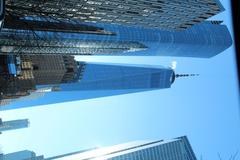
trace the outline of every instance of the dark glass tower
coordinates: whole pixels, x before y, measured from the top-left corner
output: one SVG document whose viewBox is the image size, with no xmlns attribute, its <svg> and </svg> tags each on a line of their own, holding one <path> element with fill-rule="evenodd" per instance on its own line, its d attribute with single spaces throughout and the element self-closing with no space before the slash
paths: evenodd
<svg viewBox="0 0 240 160">
<path fill-rule="evenodd" d="M 36 156 L 35 152 L 27 151 L 17 152 L 9 154 L 3 155 L 4 160 L 68 160 L 72 159 L 77 160 L 92 160 L 96 159 L 107 160 L 197 160 L 189 142 L 186 136 L 185 136 L 170 140 L 150 141 L 137 141 L 108 147 L 77 152 L 61 155 L 49 158 L 45 158 L 42 156 Z"/>
<path fill-rule="evenodd" d="M 45 90 L 45 96 L 40 97 L 36 100 L 28 101 L 28 103 L 21 101 L 5 106 L 1 106 L 0 110 L 4 110 L 28 107 L 36 105 L 50 104 L 55 103 L 77 100 L 80 100 L 94 98 L 117 95 L 138 92 L 154 90 L 159 89 L 170 88 L 175 79 L 175 75 L 174 71 L 170 68 L 166 67 L 158 66 L 115 64 L 99 63 L 94 63 L 78 62 L 78 66 L 73 79 L 67 83 L 58 84 L 52 85 L 37 85 L 37 90 L 41 90 L 43 88 L 49 87 L 49 90 Z M 42 84 L 46 84 L 43 78 Z"/>
<path fill-rule="evenodd" d="M 44 92 L 49 90 L 48 88 L 42 89 L 36 89 L 36 85 L 45 85 L 66 83 L 76 81 L 75 73 L 77 72 L 77 62 L 75 61 L 73 56 L 49 55 L 23 55 L 19 56 L 11 55 L 1 56 L 0 57 L 1 62 L 0 67 L 0 106 L 7 105 L 16 100 L 17 99 L 29 99 L 33 99 L 37 97 L 42 96 Z M 10 62 L 12 63 L 9 63 L 9 57 L 11 57 Z M 11 70 L 9 69 L 11 66 Z"/>
<path fill-rule="evenodd" d="M 131 56 L 169 56 L 186 57 L 207 58 L 212 57 L 222 52 L 232 45 L 232 40 L 229 32 L 226 26 L 221 24 L 209 21 L 207 21 L 180 32 L 175 32 L 165 31 L 158 29 L 149 29 L 137 27 L 129 27 L 117 25 L 103 24 L 90 24 L 104 29 L 106 31 L 115 33 L 115 35 L 78 34 L 58 32 L 51 32 L 19 30 L 3 29 L 0 35 L 0 48 L 1 54 L 30 54 L 37 55 L 41 54 L 74 55 L 108 55 Z"/>
<path fill-rule="evenodd" d="M 195 24 L 199 23 L 225 10 L 219 1 L 220 0 L 205 0 L 197 1 L 193 0 L 189 1 L 158 0 L 143 0 L 139 1 L 135 0 L 90 0 L 92 1 L 84 0 L 59 1 L 57 0 L 46 1 L 22 0 L 6 0 L 6 17 L 12 16 L 22 19 L 26 17 L 32 17 L 49 18 L 60 21 L 64 19 L 73 20 L 77 20 L 81 22 L 103 23 L 116 24 L 130 26 L 138 26 L 150 28 L 159 28 L 169 30 L 180 30 L 188 28 Z M 8 27 L 9 21 L 8 23 L 9 18 L 6 18 L 5 22 Z M 34 29 L 34 25 L 29 25 Z"/>
</svg>

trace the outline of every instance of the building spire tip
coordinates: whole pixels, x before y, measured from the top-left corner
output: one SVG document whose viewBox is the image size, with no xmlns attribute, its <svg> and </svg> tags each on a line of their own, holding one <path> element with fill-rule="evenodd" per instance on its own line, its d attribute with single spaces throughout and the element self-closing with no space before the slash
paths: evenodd
<svg viewBox="0 0 240 160">
<path fill-rule="evenodd" d="M 199 76 L 199 74 L 176 74 L 176 78 L 183 77 L 188 77 Z"/>
</svg>

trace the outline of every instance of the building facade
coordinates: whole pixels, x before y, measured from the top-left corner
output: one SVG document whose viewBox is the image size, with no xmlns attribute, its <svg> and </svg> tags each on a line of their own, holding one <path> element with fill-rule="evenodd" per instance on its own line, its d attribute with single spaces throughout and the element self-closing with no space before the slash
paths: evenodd
<svg viewBox="0 0 240 160">
<path fill-rule="evenodd" d="M 74 78 L 67 83 L 63 82 L 63 80 L 61 84 L 48 84 L 47 86 L 51 88 L 49 92 L 45 92 L 45 96 L 41 97 L 38 99 L 30 101 L 27 104 L 23 102 L 18 101 L 13 104 L 0 107 L 0 110 L 6 110 L 13 109 L 36 106 L 37 105 L 51 104 L 71 101 L 89 99 L 110 96 L 126 94 L 147 91 L 153 90 L 170 88 L 174 81 L 176 76 L 173 69 L 168 67 L 145 65 L 110 64 L 106 63 L 94 63 L 78 62 L 76 73 L 74 70 Z M 41 84 L 35 86 L 39 90 L 47 85 L 39 85 Z M 43 84 L 47 84 L 49 78 L 46 78 L 46 83 Z"/>
<path fill-rule="evenodd" d="M 77 61 L 74 60 L 74 57 L 70 56 L 52 55 L 22 55 L 20 56 L 14 56 L 12 65 L 15 70 L 14 75 L 10 73 L 7 68 L 8 64 L 1 63 L 2 73 L 0 77 L 0 106 L 4 106 L 12 103 L 13 102 L 20 101 L 26 99 L 36 99 L 37 97 L 41 97 L 47 92 L 52 91 L 52 88 L 45 88 L 37 89 L 36 87 L 39 85 L 48 85 L 66 83 L 73 82 L 77 81 L 76 77 L 77 73 L 78 65 Z M 2 61 L 8 56 L 0 56 Z"/>
<path fill-rule="evenodd" d="M 186 136 L 182 137 L 170 140 L 150 141 L 138 141 L 109 147 L 96 149 L 78 154 L 59 158 L 55 159 L 57 160 L 71 160 L 69 159 L 87 160 L 85 159 L 92 160 L 98 159 L 105 160 L 197 160 L 195 155 Z"/>
<path fill-rule="evenodd" d="M 36 85 L 61 84 L 59 83 L 61 83 L 73 80 L 74 76 L 74 72 L 76 72 L 77 68 L 77 63 L 72 56 L 51 55 L 22 55 L 21 57 L 22 63 L 26 63 L 27 62 L 31 63 L 31 69 Z"/>
<path fill-rule="evenodd" d="M 18 98 L 20 97 L 29 95 L 30 93 L 31 92 L 36 90 L 36 86 L 33 79 L 20 79 L 23 77 L 6 77 L 8 78 L 4 78 L 4 79 L 1 83 L 1 93 L 0 100 L 5 99 L 11 99 Z"/>
<path fill-rule="evenodd" d="M 149 29 L 138 27 L 129 27 L 117 25 L 103 24 L 94 24 L 94 25 L 110 32 L 114 32 L 115 35 L 78 34 L 58 32 L 26 31 L 7 29 L 2 29 L 0 37 L 0 48 L 1 54 L 36 55 L 44 55 L 48 54 L 57 55 L 106 55 L 129 56 L 169 56 L 184 57 L 209 58 L 218 55 L 232 45 L 232 41 L 231 36 L 226 26 L 220 23 L 212 23 L 211 21 L 207 21 L 200 24 L 195 25 L 189 29 L 179 32 L 164 31 L 159 29 Z"/>
<path fill-rule="evenodd" d="M 48 31 L 57 32 L 76 33 L 88 34 L 105 35 L 113 35 L 116 33 L 105 31 L 104 28 L 98 27 L 92 25 L 86 24 L 82 24 L 77 21 L 62 20 L 60 21 L 52 21 L 45 18 L 42 21 L 34 19 L 28 20 L 30 19 L 21 19 L 18 17 L 10 16 L 6 16 L 5 19 L 4 28 L 13 29 L 25 30 L 40 31 Z"/>
<path fill-rule="evenodd" d="M 36 156 L 36 154 L 34 152 L 26 150 L 22 151 L 21 151 L 8 154 L 2 155 L 4 154 L 0 155 L 0 160 L 44 160 L 43 156 Z"/>
<path fill-rule="evenodd" d="M 29 123 L 28 119 L 15 120 L 9 121 L 2 121 L 1 117 L 0 120 L 0 133 L 4 131 L 6 131 L 18 129 L 24 128 L 28 127 Z"/>
<path fill-rule="evenodd" d="M 225 10 L 219 1 L 220 0 L 205 0 L 197 1 L 193 0 L 187 1 L 159 0 L 144 0 L 140 1 L 136 0 L 93 0 L 89 1 L 83 0 L 73 0 L 64 2 L 56 0 L 48 1 L 40 1 L 36 3 L 34 0 L 6 0 L 6 16 L 21 17 L 19 18 L 29 17 L 52 18 L 56 20 L 61 20 L 65 19 L 72 20 L 77 20 L 81 22 L 104 23 L 125 25 L 128 26 L 138 26 L 150 28 L 159 28 L 169 30 L 180 30 L 188 28 L 195 24 L 199 23 Z"/>
<path fill-rule="evenodd" d="M 32 64 L 28 62 L 26 62 L 20 63 L 20 58 L 19 56 L 9 55 L 4 56 L 0 56 L 1 61 L 1 65 L 0 66 L 1 70 L 0 83 L 0 91 L 1 95 L 0 97 L 0 101 L 5 100 L 2 102 L 0 102 L 0 104 L 6 104 L 10 102 L 8 99 L 17 98 L 26 95 L 30 95 L 29 91 L 34 91 L 35 89 L 35 84 L 32 69 Z"/>
<path fill-rule="evenodd" d="M 78 72 L 83 73 L 78 77 L 79 81 L 74 83 L 68 83 L 59 85 L 62 91 L 80 91 L 109 90 L 124 90 L 129 91 L 137 89 L 145 89 L 149 90 L 165 88 L 170 88 L 174 80 L 175 73 L 171 68 L 159 66 L 155 67 L 150 65 L 133 65 L 121 64 L 93 63 L 79 62 L 86 65 L 79 67 Z"/>
<path fill-rule="evenodd" d="M 17 152 L 9 154 L 3 155 L 4 160 L 99 160 L 139 160 L 197 160 L 195 155 L 189 142 L 186 136 L 170 140 L 150 141 L 138 141 L 107 147 L 71 153 L 48 158 L 44 158 L 43 156 L 36 156 L 35 152 L 27 151 Z"/>
</svg>

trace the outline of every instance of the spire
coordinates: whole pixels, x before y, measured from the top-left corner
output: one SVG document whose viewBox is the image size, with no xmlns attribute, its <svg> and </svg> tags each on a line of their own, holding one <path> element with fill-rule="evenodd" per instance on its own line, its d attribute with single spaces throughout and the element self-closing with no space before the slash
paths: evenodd
<svg viewBox="0 0 240 160">
<path fill-rule="evenodd" d="M 176 74 L 175 77 L 177 78 L 182 77 L 186 77 L 199 76 L 199 74 Z"/>
</svg>

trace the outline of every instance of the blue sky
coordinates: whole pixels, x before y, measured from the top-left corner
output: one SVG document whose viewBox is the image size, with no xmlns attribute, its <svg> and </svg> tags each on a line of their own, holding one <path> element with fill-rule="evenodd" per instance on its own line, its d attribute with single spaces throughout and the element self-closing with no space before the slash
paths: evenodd
<svg viewBox="0 0 240 160">
<path fill-rule="evenodd" d="M 184 135 L 187 135 L 198 158 L 202 156 L 204 160 L 211 160 L 218 159 L 218 152 L 222 155 L 223 159 L 227 159 L 238 150 L 240 151 L 239 95 L 238 94 L 234 48 L 232 47 L 221 54 L 210 59 L 204 59 L 165 57 L 89 57 L 80 56 L 76 58 L 83 61 L 128 63 L 143 64 L 162 65 L 169 66 L 172 61 L 177 61 L 176 73 L 199 73 L 200 77 L 183 78 L 177 79 L 170 89 L 154 91 L 102 98 L 65 103 L 8 111 L 1 111 L 0 116 L 5 120 L 10 120 L 24 118 L 29 118 L 30 122 L 30 128 L 7 132 L 3 133 L 0 137 L 0 143 L 2 151 L 6 153 L 27 149 L 35 151 L 38 155 L 43 154 L 47 157 L 97 146 L 107 146 L 137 140 L 147 140 L 168 139 Z M 229 1 L 222 1 L 226 11 L 213 18 L 223 20 L 228 25 L 232 34 L 231 23 L 229 9 L 230 6 Z"/>
</svg>

